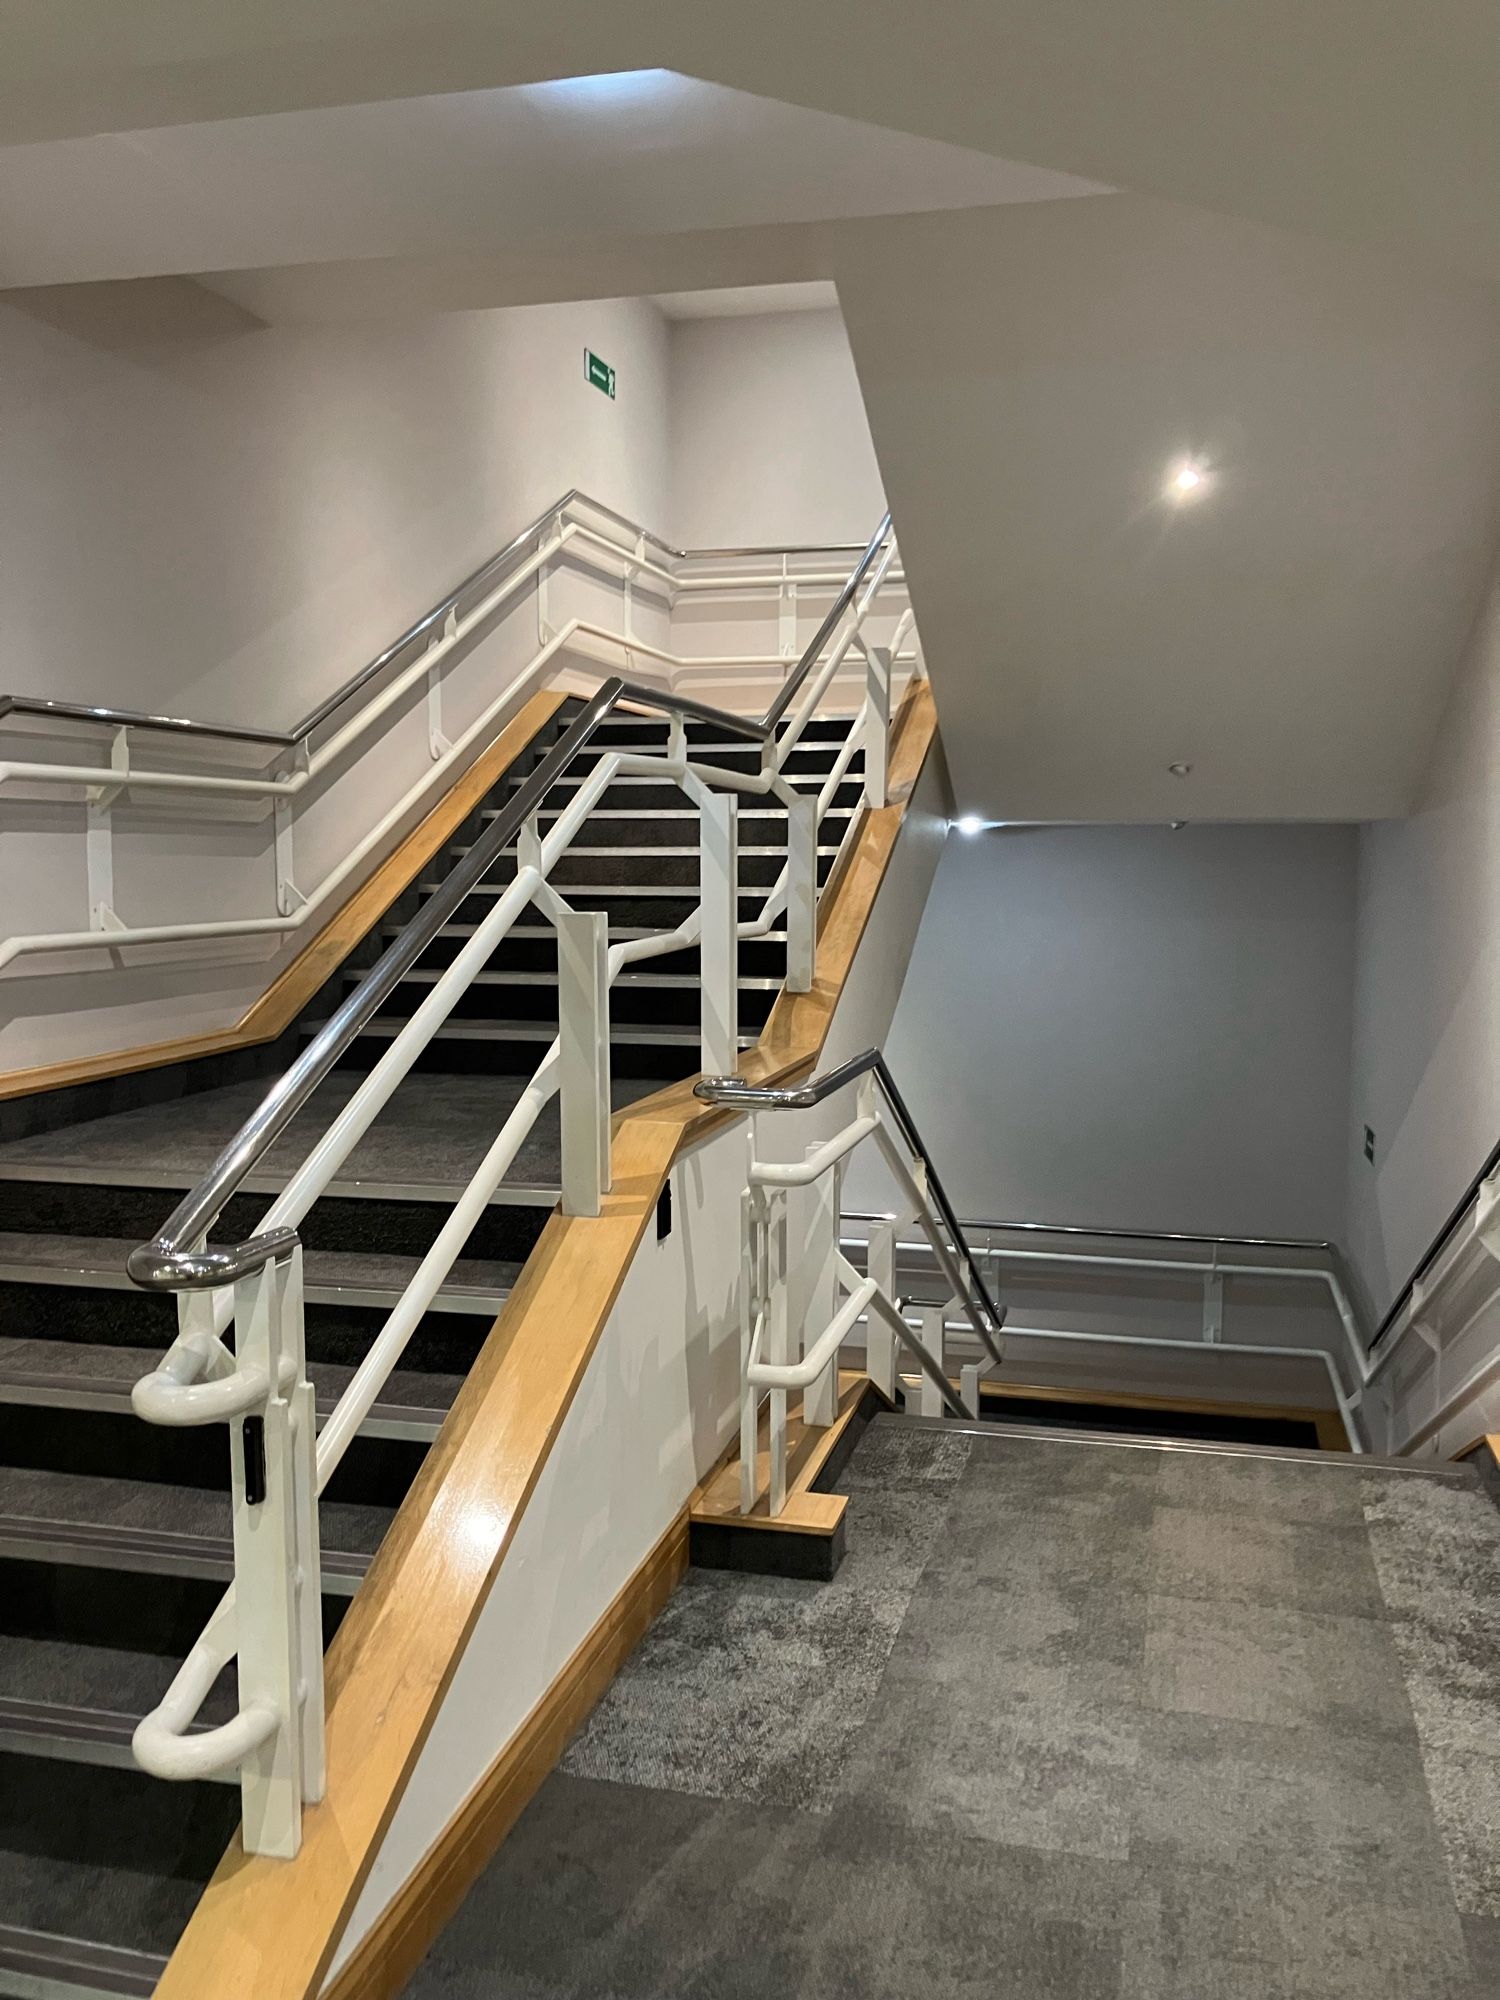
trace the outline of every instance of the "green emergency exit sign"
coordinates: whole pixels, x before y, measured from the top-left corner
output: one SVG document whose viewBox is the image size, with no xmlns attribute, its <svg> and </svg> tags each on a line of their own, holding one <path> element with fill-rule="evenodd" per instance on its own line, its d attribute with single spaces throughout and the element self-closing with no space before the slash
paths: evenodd
<svg viewBox="0 0 1500 2000">
<path fill-rule="evenodd" d="M 588 383 L 614 399 L 616 392 L 616 370 L 585 347 L 585 375 Z"/>
</svg>

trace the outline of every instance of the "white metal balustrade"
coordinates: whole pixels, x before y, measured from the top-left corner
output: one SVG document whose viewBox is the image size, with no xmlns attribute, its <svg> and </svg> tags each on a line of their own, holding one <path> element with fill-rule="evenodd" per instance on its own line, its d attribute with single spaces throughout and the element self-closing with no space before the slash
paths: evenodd
<svg viewBox="0 0 1500 2000">
<path fill-rule="evenodd" d="M 700 1099 L 749 1111 L 749 1172 L 743 1203 L 741 1307 L 741 1513 L 750 1514 L 758 1503 L 759 1426 L 762 1403 L 768 1404 L 769 1514 L 776 1518 L 787 1505 L 790 1396 L 800 1390 L 802 1423 L 812 1429 L 831 1426 L 837 1412 L 839 1352 L 858 1324 L 865 1323 L 866 1367 L 875 1384 L 895 1400 L 899 1350 L 907 1350 L 925 1375 L 926 1412 L 978 1416 L 978 1381 L 1002 1356 L 999 1334 L 1004 1323 L 898 1088 L 879 1052 L 872 1050 L 808 1083 L 780 1088 L 756 1086 L 727 1075 L 707 1078 L 694 1087 Z M 896 1253 L 900 1230 L 917 1226 L 942 1275 L 952 1309 L 976 1338 L 985 1358 L 967 1367 L 957 1392 L 949 1380 L 943 1344 L 944 1312 L 926 1316 L 920 1331 L 912 1326 L 897 1290 Z M 877 1148 L 895 1182 L 904 1207 L 870 1238 L 867 1270 L 859 1272 L 842 1252 L 840 1195 L 845 1162 L 867 1140 Z M 851 1086 L 856 1092 L 855 1117 L 833 1136 L 810 1148 L 802 1161 L 780 1162 L 760 1157 L 760 1124 L 766 1113 L 810 1110 Z M 793 1220 L 787 1198 L 791 1189 L 814 1190 L 814 1210 Z"/>
<path fill-rule="evenodd" d="M 19 962 L 94 951 L 86 963 L 110 970 L 117 953 L 128 948 L 287 936 L 323 920 L 426 801 L 443 792 L 530 694 L 558 681 L 599 680 L 609 671 L 644 677 L 653 690 L 687 695 L 693 687 L 719 688 L 743 669 L 774 680 L 794 673 L 806 656 L 797 644 L 798 619 L 831 595 L 838 603 L 849 578 L 835 548 L 680 550 L 575 489 L 562 497 L 293 728 L 281 732 L 13 695 L 0 697 L 0 797 L 83 799 L 78 881 L 85 906 L 83 922 L 47 931 L 18 931 L 0 941 L 0 972 Z M 118 905 L 116 885 L 121 804 L 169 801 L 204 812 L 269 808 L 270 912 L 196 920 L 134 921 Z M 297 862 L 300 817 L 380 734 L 397 723 L 420 732 L 419 773 L 316 883 L 302 877 Z M 688 654 L 654 642 L 641 631 L 643 608 L 717 599 L 747 603 L 775 620 L 776 645 L 758 651 Z M 444 716 L 450 674 L 482 644 L 507 633 L 519 640 L 527 618 L 535 618 L 535 645 L 515 671 L 487 678 L 479 712 L 450 741 Z M 817 647 L 833 642 L 832 680 L 856 646 L 856 666 L 874 680 L 915 663 L 909 610 L 865 653 L 860 639 L 868 603 L 851 631 L 824 617 Z M 618 627 L 590 615 L 561 616 L 564 586 L 583 572 L 618 603 Z M 905 589 L 893 542 L 885 539 L 867 576 L 871 596 Z M 43 747 L 82 731 L 94 761 L 37 753 L 39 727 Z M 215 750 L 261 758 L 262 770 L 199 768 Z"/>
<path fill-rule="evenodd" d="M 701 955 L 701 1065 L 720 1072 L 737 1062 L 737 944 L 785 921 L 788 988 L 804 992 L 813 978 L 819 826 L 859 749 L 865 752 L 865 802 L 885 804 L 893 658 L 911 627 L 907 612 L 884 647 L 862 635 L 896 556 L 887 516 L 859 558 L 765 716 L 754 718 L 616 676 L 608 679 L 265 1099 L 157 1237 L 131 1254 L 129 1271 L 138 1284 L 178 1294 L 179 1337 L 132 1394 L 137 1414 L 161 1425 L 229 1424 L 236 1579 L 159 1705 L 135 1730 L 134 1754 L 147 1771 L 176 1780 L 240 1772 L 246 1850 L 289 1857 L 300 1843 L 302 1805 L 320 1798 L 324 1780 L 318 1499 L 546 1103 L 559 1097 L 564 1212 L 597 1215 L 610 1181 L 609 993 L 623 967 L 696 944 Z M 318 1435 L 303 1343 L 299 1226 L 512 926 L 532 909 L 557 929 L 559 1032 Z M 605 793 L 623 775 L 675 783 L 700 813 L 701 885 L 696 908 L 674 929 L 609 945 L 606 917 L 574 908 L 551 878 Z M 227 1202 L 450 917 L 514 842 L 516 873 L 294 1174 L 249 1241 L 221 1248 L 208 1239 Z M 834 766 L 815 797 L 792 788 L 784 766 L 853 648 L 864 659 L 864 699 Z M 787 862 L 755 915 L 743 919 L 737 869 L 737 802 L 744 796 L 772 799 L 788 815 Z M 601 747 L 544 833 L 539 809 L 609 715 L 627 705 L 665 713 L 670 727 L 664 756 Z M 697 718 L 762 751 L 759 770 L 736 772 L 693 757 L 685 730 Z M 194 1726 L 204 1698 L 232 1659 L 237 1661 L 239 1704 L 233 1720 L 212 1729 Z"/>
</svg>

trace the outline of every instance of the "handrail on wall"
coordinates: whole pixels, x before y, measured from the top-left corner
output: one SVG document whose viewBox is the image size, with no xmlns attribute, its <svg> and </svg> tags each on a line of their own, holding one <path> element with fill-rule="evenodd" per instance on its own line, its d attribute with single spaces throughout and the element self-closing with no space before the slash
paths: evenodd
<svg viewBox="0 0 1500 2000">
<path fill-rule="evenodd" d="M 9 714 L 29 715 L 259 744 L 283 751 L 306 741 L 365 686 L 441 628 L 450 613 L 483 584 L 491 583 L 545 533 L 549 525 L 572 505 L 581 505 L 613 522 L 674 561 L 847 553 L 861 549 L 861 544 L 762 546 L 686 549 L 675 547 L 640 524 L 572 487 L 503 547 L 453 587 L 409 628 L 286 732 L 16 694 L 0 694 L 0 722 Z M 826 638 L 838 618 L 831 614 L 816 643 Z M 788 704 L 781 696 L 773 724 Z M 885 515 L 881 531 L 889 531 L 890 514 Z"/>
<path fill-rule="evenodd" d="M 1445 1246 L 1478 1198 L 1484 1183 L 1500 1170 L 1500 1140 L 1499 1139 L 1469 1183 L 1463 1194 L 1437 1231 L 1378 1325 L 1369 1343 L 1371 1353 L 1397 1322 L 1416 1289 L 1439 1258 Z"/>
</svg>

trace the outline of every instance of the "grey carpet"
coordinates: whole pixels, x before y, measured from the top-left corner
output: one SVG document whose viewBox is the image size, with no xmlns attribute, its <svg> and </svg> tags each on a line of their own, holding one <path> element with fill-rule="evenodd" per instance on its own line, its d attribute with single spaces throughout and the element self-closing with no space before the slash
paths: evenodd
<svg viewBox="0 0 1500 2000">
<path fill-rule="evenodd" d="M 1051 2000 L 1494 2000 L 1500 1981 L 1493 1770 L 1500 1741 L 1500 1677 L 1493 1640 L 1500 1519 L 1472 1486 L 1344 1465 L 948 1433 L 879 1419 L 850 1462 L 849 1557 L 831 1586 L 692 1572 L 409 1985 L 412 2000 L 657 1996 Z"/>
<path fill-rule="evenodd" d="M 166 1172 L 187 1186 L 204 1172 L 265 1095 L 265 1081 L 250 1080 L 0 1143 L 0 1167 L 44 1175 L 48 1169 L 86 1169 L 107 1180 L 111 1172 Z M 433 1072 L 406 1077 L 341 1169 L 340 1182 L 461 1187 L 471 1177 L 530 1078 Z M 334 1071 L 258 1167 L 258 1178 L 280 1181 L 298 1165 L 364 1079 L 355 1073 Z M 518 1185 L 555 1186 L 560 1169 L 558 1116 L 555 1104 L 545 1107 L 505 1179 Z M 648 1082 L 621 1080 L 612 1092 L 618 1107 L 656 1086 Z"/>
</svg>

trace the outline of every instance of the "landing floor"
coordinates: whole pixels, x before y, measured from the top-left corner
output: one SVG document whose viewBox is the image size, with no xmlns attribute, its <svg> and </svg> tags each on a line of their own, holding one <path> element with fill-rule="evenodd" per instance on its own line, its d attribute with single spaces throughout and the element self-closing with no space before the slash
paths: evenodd
<svg viewBox="0 0 1500 2000">
<path fill-rule="evenodd" d="M 943 1430 L 877 1419 L 843 1478 L 851 1497 L 848 1559 L 831 1586 L 693 1571 L 411 1982 L 410 2000 L 661 2000 L 888 2000 L 1340 2000 L 1478 2000 L 1500 1990 L 1500 1515 L 1475 1486 L 1357 1466 Z"/>
</svg>

